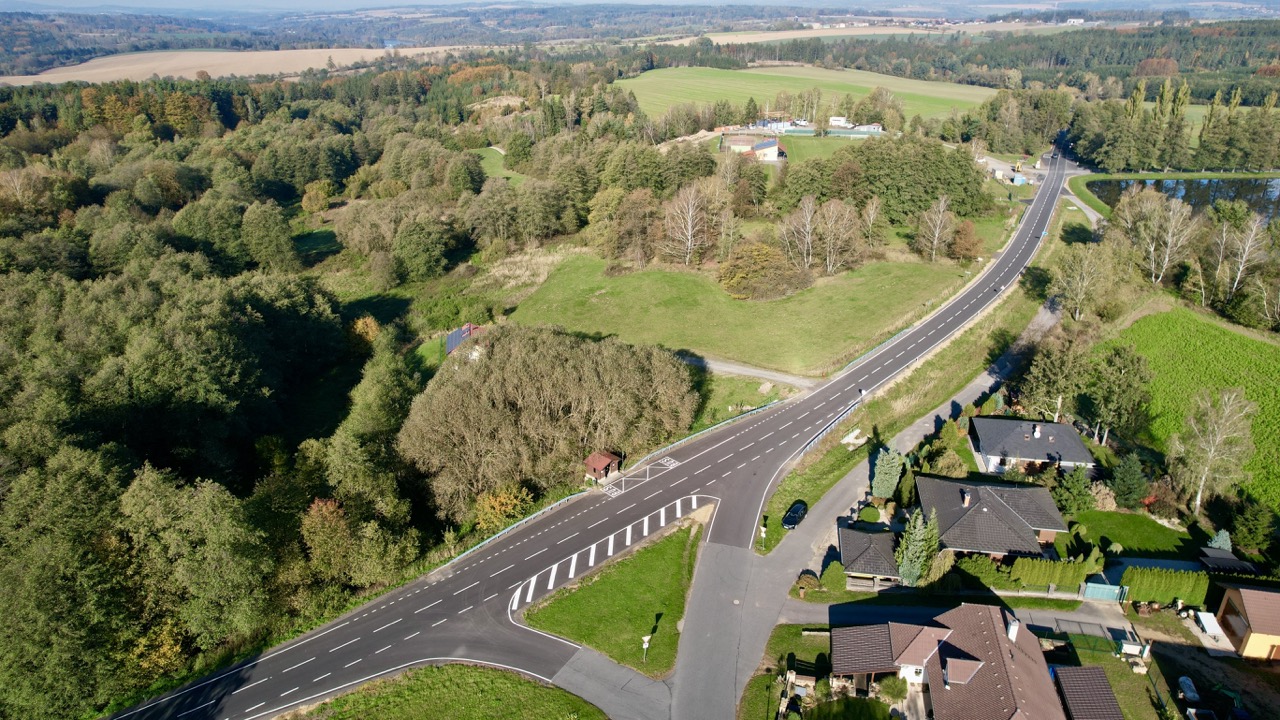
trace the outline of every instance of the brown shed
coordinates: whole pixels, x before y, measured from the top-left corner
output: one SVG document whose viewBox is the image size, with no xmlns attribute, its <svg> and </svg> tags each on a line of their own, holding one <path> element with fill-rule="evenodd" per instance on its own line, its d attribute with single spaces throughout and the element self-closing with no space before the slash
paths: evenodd
<svg viewBox="0 0 1280 720">
<path fill-rule="evenodd" d="M 621 458 L 611 453 L 603 451 L 598 451 L 591 454 L 584 462 L 587 469 L 586 475 L 590 478 L 597 481 L 601 480 L 620 469 Z"/>
</svg>

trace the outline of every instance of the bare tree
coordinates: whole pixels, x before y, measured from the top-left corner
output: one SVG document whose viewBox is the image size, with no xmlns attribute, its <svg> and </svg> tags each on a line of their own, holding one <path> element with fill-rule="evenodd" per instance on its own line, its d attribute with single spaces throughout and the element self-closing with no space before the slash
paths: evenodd
<svg viewBox="0 0 1280 720">
<path fill-rule="evenodd" d="M 1227 302 L 1232 300 L 1247 276 L 1255 267 L 1265 261 L 1268 241 L 1267 224 L 1266 220 L 1258 214 L 1254 213 L 1239 231 L 1232 233 L 1232 241 L 1228 257 L 1231 280 L 1226 297 Z"/>
<path fill-rule="evenodd" d="M 818 245 L 818 221 L 819 207 L 813 195 L 806 195 L 801 200 L 796 209 L 784 218 L 778 229 L 779 239 L 784 252 L 792 263 L 799 269 L 810 269 L 814 263 Z"/>
<path fill-rule="evenodd" d="M 659 250 L 665 256 L 680 260 L 686 266 L 690 264 L 694 258 L 707 244 L 707 224 L 704 199 L 701 192 L 696 185 L 690 185 L 683 188 L 667 203 L 664 222 L 665 236 Z"/>
<path fill-rule="evenodd" d="M 818 211 L 818 221 L 823 270 L 828 275 L 832 275 L 849 265 L 860 261 L 865 253 L 865 245 L 859 215 L 856 208 L 838 199 L 833 199 L 823 204 Z"/>
<path fill-rule="evenodd" d="M 878 229 L 879 223 L 883 222 L 882 213 L 882 202 L 879 197 L 873 195 L 863 206 L 860 212 L 861 226 L 864 237 L 869 247 L 877 247 L 883 239 Z"/>
<path fill-rule="evenodd" d="M 1168 270 L 1184 257 L 1196 233 L 1198 222 L 1193 216 L 1191 206 L 1175 198 L 1169 198 L 1156 219 L 1153 251 L 1148 256 L 1148 261 L 1152 284 L 1159 284 Z"/>
<path fill-rule="evenodd" d="M 917 252 L 928 256 L 931 262 L 936 261 L 937 253 L 948 246 L 954 233 L 955 218 L 949 209 L 949 197 L 943 195 L 921 215 L 913 244 Z"/>
<path fill-rule="evenodd" d="M 1244 391 L 1239 388 L 1227 388 L 1215 394 L 1205 389 L 1197 394 L 1192 411 L 1188 416 L 1185 436 L 1174 436 L 1170 447 L 1177 463 L 1177 478 L 1189 490 L 1194 490 L 1193 514 L 1198 514 L 1206 492 L 1216 494 L 1244 476 L 1244 466 L 1252 454 L 1251 419 L 1256 411 L 1256 405 L 1245 397 Z"/>
<path fill-rule="evenodd" d="M 1064 306 L 1071 311 L 1073 319 L 1078 321 L 1086 307 L 1092 303 L 1097 292 L 1106 283 L 1108 264 L 1104 250 L 1098 244 L 1074 244 L 1067 248 L 1058 266 L 1054 269 L 1051 291 L 1060 298 Z"/>
</svg>

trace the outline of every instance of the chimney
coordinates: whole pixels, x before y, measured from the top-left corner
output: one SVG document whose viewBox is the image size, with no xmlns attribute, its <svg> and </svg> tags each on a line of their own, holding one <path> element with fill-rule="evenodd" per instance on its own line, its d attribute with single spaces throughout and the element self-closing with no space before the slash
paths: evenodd
<svg viewBox="0 0 1280 720">
<path fill-rule="evenodd" d="M 1008 639 L 1012 642 L 1016 642 L 1019 628 L 1020 626 L 1020 621 L 1015 617 L 1010 614 L 1007 621 L 1007 633 Z"/>
<path fill-rule="evenodd" d="M 971 498 L 969 489 L 961 489 L 961 493 L 962 507 L 968 508 L 970 505 Z"/>
<path fill-rule="evenodd" d="M 1037 439 L 1041 437 L 1041 430 L 1039 424 L 1033 424 L 1033 436 Z"/>
</svg>

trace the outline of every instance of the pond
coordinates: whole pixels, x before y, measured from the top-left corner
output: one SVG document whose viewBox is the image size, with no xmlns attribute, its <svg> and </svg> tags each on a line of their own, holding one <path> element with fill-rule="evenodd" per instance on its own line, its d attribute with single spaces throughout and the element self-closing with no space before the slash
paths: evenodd
<svg viewBox="0 0 1280 720">
<path fill-rule="evenodd" d="M 1207 210 L 1216 200 L 1243 200 L 1256 212 L 1270 218 L 1280 217 L 1280 178 L 1238 178 L 1234 179 L 1168 179 L 1146 180 L 1100 180 L 1087 183 L 1088 187 L 1096 196 L 1110 207 L 1114 207 L 1125 190 L 1137 182 L 1152 187 L 1168 196 L 1180 198 L 1198 210 Z"/>
</svg>

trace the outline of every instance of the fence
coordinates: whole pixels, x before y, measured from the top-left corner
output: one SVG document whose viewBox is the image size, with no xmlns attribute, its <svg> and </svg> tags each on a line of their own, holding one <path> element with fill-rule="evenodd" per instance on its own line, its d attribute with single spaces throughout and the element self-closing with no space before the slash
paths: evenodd
<svg viewBox="0 0 1280 720">
<path fill-rule="evenodd" d="M 1087 582 L 1083 584 L 1083 598 L 1087 600 L 1110 601 L 1120 603 L 1124 602 L 1128 594 L 1128 586 Z"/>
</svg>

